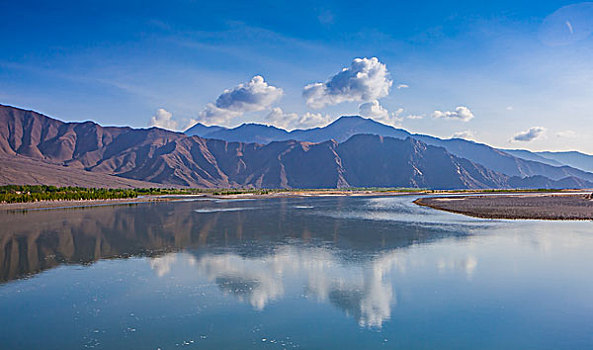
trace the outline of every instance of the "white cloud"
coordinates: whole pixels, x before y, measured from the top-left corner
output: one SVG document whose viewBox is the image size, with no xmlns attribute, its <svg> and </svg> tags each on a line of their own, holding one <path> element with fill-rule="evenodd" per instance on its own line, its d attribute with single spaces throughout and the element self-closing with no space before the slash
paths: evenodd
<svg viewBox="0 0 593 350">
<path fill-rule="evenodd" d="M 240 84 L 234 88 L 225 90 L 216 100 L 216 107 L 232 111 L 239 112 L 259 111 L 265 109 L 283 95 L 283 89 L 272 86 L 265 82 L 263 76 L 254 76 L 247 84 Z"/>
<path fill-rule="evenodd" d="M 413 114 L 406 116 L 407 119 L 414 120 L 419 120 L 424 118 L 424 115 L 411 115 Z"/>
<path fill-rule="evenodd" d="M 556 137 L 563 138 L 575 138 L 577 137 L 577 133 L 575 131 L 571 130 L 565 130 L 556 133 Z"/>
<path fill-rule="evenodd" d="M 169 112 L 162 108 L 159 108 L 154 115 L 150 118 L 149 126 L 153 126 L 165 129 L 173 130 L 177 130 L 178 122 L 172 119 L 172 113 Z"/>
<path fill-rule="evenodd" d="M 513 137 L 511 141 L 527 142 L 532 141 L 539 138 L 544 134 L 546 129 L 542 127 L 537 126 L 535 127 L 529 128 L 528 130 L 516 133 Z"/>
<path fill-rule="evenodd" d="M 512 106 L 507 106 L 506 109 L 507 111 L 511 111 L 515 108 Z"/>
<path fill-rule="evenodd" d="M 206 124 L 225 124 L 230 121 L 230 120 L 243 114 L 242 112 L 231 111 L 227 109 L 219 108 L 213 103 L 208 103 L 204 109 L 199 115 L 199 119 Z"/>
<path fill-rule="evenodd" d="M 214 103 L 208 103 L 199 116 L 201 120 L 207 123 L 215 123 L 222 124 L 247 112 L 260 111 L 270 107 L 273 103 L 281 97 L 283 93 L 283 89 L 268 84 L 262 76 L 256 75 L 247 83 L 242 83 L 231 89 L 225 90 L 217 99 Z"/>
<path fill-rule="evenodd" d="M 389 111 L 380 105 L 379 101 L 373 100 L 374 101 L 364 103 L 359 106 L 359 112 L 361 116 L 381 119 L 385 119 L 389 117 Z"/>
<path fill-rule="evenodd" d="M 380 62 L 375 56 L 371 58 L 358 58 L 354 59 L 350 66 L 333 76 L 327 81 L 323 83 L 315 83 L 305 86 L 303 95 L 306 100 L 307 105 L 313 108 L 322 108 L 329 105 L 335 105 L 344 102 L 367 101 L 371 101 L 388 95 L 393 82 L 390 78 L 386 65 Z"/>
<path fill-rule="evenodd" d="M 289 130 L 297 128 L 306 128 L 322 126 L 326 125 L 331 121 L 331 117 L 326 114 L 324 115 L 320 113 L 312 113 L 308 112 L 302 115 L 298 115 L 297 113 L 285 113 L 280 107 L 274 107 L 266 117 L 269 122 L 274 125 Z"/>
<path fill-rule="evenodd" d="M 274 107 L 266 117 L 267 120 L 272 124 L 276 126 L 284 128 L 288 128 L 292 124 L 298 119 L 298 113 L 284 113 L 282 109 L 278 107 Z"/>
<path fill-rule="evenodd" d="M 384 123 L 389 125 L 396 126 L 400 126 L 404 118 L 400 117 L 400 115 L 405 110 L 402 108 L 397 109 L 396 111 L 391 113 L 385 108 L 376 100 L 364 103 L 359 106 L 359 112 L 362 116 L 374 119 L 376 121 Z"/>
<path fill-rule="evenodd" d="M 457 106 L 454 111 L 447 111 L 441 112 L 443 111 L 435 110 L 432 114 L 432 118 L 447 119 L 455 119 L 460 120 L 466 122 L 474 118 L 474 116 L 470 109 L 464 106 Z"/>
<path fill-rule="evenodd" d="M 408 88 L 410 87 L 406 84 L 399 84 L 395 87 L 398 89 L 401 89 Z"/>
<path fill-rule="evenodd" d="M 329 123 L 331 118 L 328 114 L 314 113 L 308 112 L 304 114 L 299 118 L 298 127 L 310 127 L 323 126 Z"/>
<path fill-rule="evenodd" d="M 450 137 L 453 138 L 457 138 L 471 140 L 475 140 L 476 137 L 475 136 L 474 132 L 470 130 L 467 130 L 463 131 L 456 132 Z"/>
</svg>

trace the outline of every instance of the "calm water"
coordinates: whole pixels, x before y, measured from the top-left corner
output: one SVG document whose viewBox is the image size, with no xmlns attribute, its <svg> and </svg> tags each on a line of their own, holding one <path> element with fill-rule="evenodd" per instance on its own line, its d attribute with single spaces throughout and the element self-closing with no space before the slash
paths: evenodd
<svg viewBox="0 0 593 350">
<path fill-rule="evenodd" d="M 589 222 L 495 221 L 470 218 L 414 206 L 413 197 L 357 198 L 274 199 L 246 201 L 194 201 L 0 214 L 0 349 L 219 349 L 224 348 L 301 349 L 477 349 L 593 349 L 593 224 Z"/>
</svg>

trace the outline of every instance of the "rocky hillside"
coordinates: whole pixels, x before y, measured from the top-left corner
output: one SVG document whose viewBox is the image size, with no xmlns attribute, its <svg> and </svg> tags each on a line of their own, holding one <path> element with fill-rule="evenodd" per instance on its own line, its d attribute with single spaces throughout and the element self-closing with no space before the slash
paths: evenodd
<svg viewBox="0 0 593 350">
<path fill-rule="evenodd" d="M 414 138 L 401 139 L 364 134 L 355 135 L 340 143 L 332 140 L 318 143 L 288 140 L 265 144 L 236 142 L 190 136 L 156 128 L 136 129 L 125 127 L 104 127 L 92 122 L 66 123 L 32 112 L 9 107 L 0 107 L 0 162 L 14 173 L 16 166 L 9 166 L 8 159 L 14 164 L 19 159 L 71 169 L 72 174 L 97 174 L 167 185 L 209 187 L 225 187 L 246 186 L 276 188 L 324 188 L 347 187 L 416 187 L 442 189 L 476 188 L 531 187 L 530 178 L 511 177 L 449 153 L 445 148 L 428 145 Z M 535 179 L 538 185 L 554 186 L 558 181 L 543 177 Z M 571 182 L 569 178 L 562 185 L 576 183 L 585 187 L 593 184 L 581 179 Z"/>
<path fill-rule="evenodd" d="M 450 139 L 442 139 L 428 135 L 412 134 L 405 130 L 382 124 L 376 121 L 358 116 L 343 116 L 325 127 L 288 131 L 271 126 L 256 124 L 244 124 L 235 128 L 228 128 L 217 126 L 211 126 L 207 127 L 201 124 L 197 124 L 185 132 L 188 135 L 194 135 L 206 138 L 212 138 L 236 142 L 254 142 L 266 144 L 270 142 L 292 140 L 311 142 L 324 142 L 332 139 L 342 143 L 354 135 L 369 134 L 404 139 L 411 137 L 432 146 L 444 147 L 448 152 L 458 157 L 464 158 L 492 170 L 511 176 L 525 177 L 542 176 L 555 180 L 560 180 L 567 177 L 576 177 L 589 181 L 593 181 L 593 173 L 587 172 L 584 164 L 590 164 L 592 159 L 584 157 L 577 158 L 555 153 L 555 157 L 562 157 L 573 162 L 564 161 L 554 162 L 527 150 L 518 155 L 512 151 L 500 150 L 487 145 L 468 140 L 456 138 Z"/>
</svg>

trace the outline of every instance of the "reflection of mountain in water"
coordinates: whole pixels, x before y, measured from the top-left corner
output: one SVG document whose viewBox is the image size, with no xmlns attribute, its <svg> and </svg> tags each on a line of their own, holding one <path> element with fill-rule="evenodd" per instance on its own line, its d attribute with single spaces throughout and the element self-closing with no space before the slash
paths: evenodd
<svg viewBox="0 0 593 350">
<path fill-rule="evenodd" d="M 303 200 L 287 199 L 269 200 L 244 203 L 239 202 L 229 203 L 195 202 L 147 204 L 128 206 L 98 207 L 87 209 L 36 211 L 0 214 L 0 281 L 9 281 L 65 263 L 87 264 L 102 258 L 137 256 L 157 256 L 166 252 L 186 248 L 231 249 L 241 257 L 263 256 L 273 251 L 274 247 L 290 242 L 317 246 L 329 244 L 346 259 L 355 257 L 366 261 L 377 252 L 424 242 L 446 236 L 463 235 L 458 228 L 429 227 L 395 221 L 367 220 L 350 220 L 338 217 L 315 215 L 316 211 L 328 211 L 337 212 L 357 210 L 363 199 L 333 198 L 329 199 L 308 199 L 305 204 L 314 205 L 317 209 L 295 209 L 295 204 L 303 204 Z M 257 210 L 196 213 L 195 209 L 215 207 L 238 207 L 242 206 L 257 207 Z"/>
</svg>

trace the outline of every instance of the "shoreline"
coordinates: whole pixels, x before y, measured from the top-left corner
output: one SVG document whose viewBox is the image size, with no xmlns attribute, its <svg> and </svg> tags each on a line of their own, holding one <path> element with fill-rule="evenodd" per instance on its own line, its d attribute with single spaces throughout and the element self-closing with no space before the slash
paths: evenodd
<svg viewBox="0 0 593 350">
<path fill-rule="evenodd" d="M 551 196 L 552 195 L 535 191 L 503 191 L 497 192 L 476 190 L 472 191 L 465 190 L 455 191 L 433 191 L 429 190 L 405 191 L 346 190 L 295 190 L 272 192 L 264 194 L 251 193 L 225 194 L 204 193 L 198 194 L 177 194 L 147 195 L 134 198 L 104 199 L 78 200 L 46 200 L 33 202 L 13 203 L 0 203 L 0 212 L 81 208 L 116 205 L 122 205 L 164 202 L 172 202 L 203 198 L 203 199 L 220 200 L 253 199 L 288 198 L 329 197 L 392 196 L 404 196 L 415 195 L 419 196 L 448 195 L 463 195 L 458 197 L 440 197 L 420 198 L 414 201 L 415 204 L 441 210 L 483 218 L 504 218 L 498 217 L 480 216 L 440 206 L 426 203 L 425 200 L 441 198 L 463 198 L 468 197 L 475 198 L 481 195 L 488 198 L 499 197 Z M 578 195 L 576 193 L 582 193 L 582 190 L 557 190 L 553 195 L 563 196 Z"/>
<path fill-rule="evenodd" d="M 295 191 L 274 192 L 266 194 L 244 193 L 239 194 L 217 195 L 211 193 L 180 195 L 152 195 L 133 198 L 105 199 L 77 200 L 47 200 L 31 202 L 15 203 L 0 203 L 0 212 L 13 211 L 42 210 L 59 209 L 82 208 L 115 205 L 123 205 L 162 202 L 173 202 L 199 198 L 217 200 L 256 199 L 281 198 L 333 197 L 342 196 L 396 196 L 418 194 L 426 194 L 422 192 L 406 191 L 363 191 L 321 190 L 317 191 L 309 190 L 293 190 Z"/>
<path fill-rule="evenodd" d="M 0 212 L 13 211 L 40 210 L 59 209 L 80 208 L 113 205 L 121 205 L 171 201 L 171 199 L 163 198 L 158 198 L 163 196 L 155 196 L 150 198 L 144 197 L 128 198 L 106 199 L 74 200 L 45 200 L 32 202 L 16 203 L 0 203 Z"/>
<path fill-rule="evenodd" d="M 588 221 L 593 220 L 593 200 L 590 195 L 580 194 L 522 194 L 523 195 L 475 196 L 437 197 L 429 197 L 419 198 L 413 202 L 417 205 L 443 211 L 477 218 L 488 219 L 523 220 L 545 220 L 558 221 L 573 220 Z"/>
</svg>

